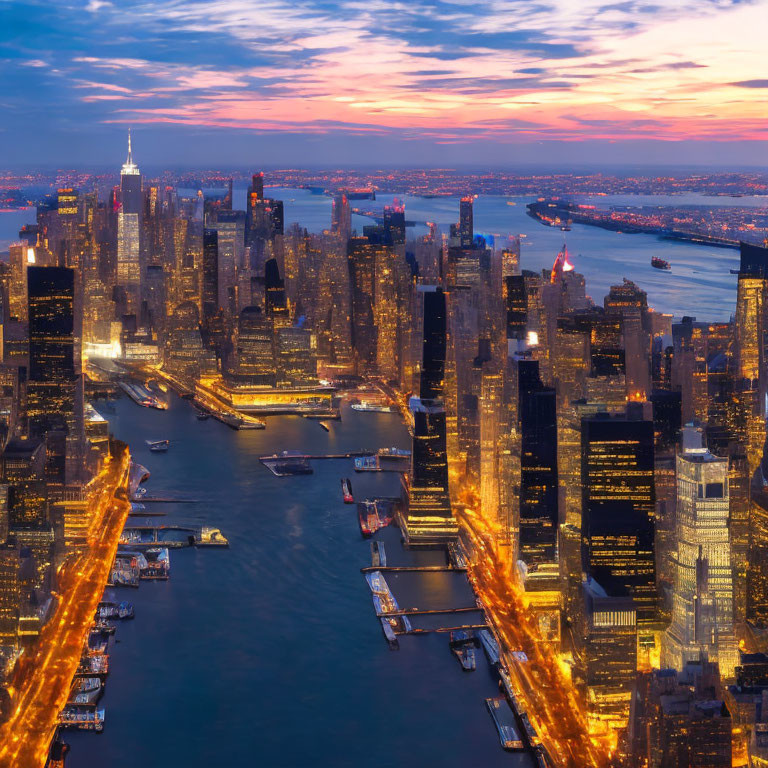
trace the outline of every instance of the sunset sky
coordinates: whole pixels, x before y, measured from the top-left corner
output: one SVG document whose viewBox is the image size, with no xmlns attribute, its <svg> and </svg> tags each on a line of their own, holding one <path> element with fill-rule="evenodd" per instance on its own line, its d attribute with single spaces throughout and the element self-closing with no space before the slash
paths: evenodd
<svg viewBox="0 0 768 768">
<path fill-rule="evenodd" d="M 255 0 L 114 0 L 68 0 L 37 2 L 0 0 L 0 164 L 121 162 L 126 127 L 134 126 L 137 160 L 146 164 L 246 164 L 259 152 L 265 164 L 395 164 L 570 162 L 663 162 L 768 165 L 768 67 L 765 54 L 768 0 L 663 0 L 608 2 L 601 0 Z"/>
</svg>

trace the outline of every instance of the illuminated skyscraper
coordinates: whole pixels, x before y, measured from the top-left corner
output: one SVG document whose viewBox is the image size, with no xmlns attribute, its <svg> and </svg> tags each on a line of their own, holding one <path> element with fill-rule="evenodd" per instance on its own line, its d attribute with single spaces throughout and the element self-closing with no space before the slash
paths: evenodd
<svg viewBox="0 0 768 768">
<path fill-rule="evenodd" d="M 348 197 L 346 191 L 340 191 L 333 197 L 332 218 L 332 231 L 340 234 L 342 238 L 348 240 L 351 236 L 351 210 Z"/>
<path fill-rule="evenodd" d="M 140 258 L 140 237 L 142 206 L 142 180 L 138 166 L 133 162 L 130 129 L 128 139 L 128 153 L 127 158 L 121 169 L 120 208 L 118 215 L 117 250 L 117 284 L 126 291 L 129 312 L 137 312 L 141 279 Z"/>
<path fill-rule="evenodd" d="M 654 549 L 654 514 L 655 510 L 654 473 L 653 423 L 639 418 L 600 414 L 582 420 L 582 541 L 584 571 L 601 585 L 609 596 L 630 596 L 634 598 L 637 610 L 638 626 L 648 628 L 657 620 L 657 602 Z"/>
<path fill-rule="evenodd" d="M 34 267 L 28 268 L 29 364 L 28 402 L 29 429 L 31 433 L 40 436 L 50 429 L 66 429 L 66 418 L 74 412 L 74 386 L 77 373 L 75 363 L 74 270 L 62 267 Z"/>
<path fill-rule="evenodd" d="M 683 448 L 676 460 L 677 491 L 675 541 L 673 548 L 674 577 L 672 622 L 665 635 L 662 647 L 662 665 L 682 670 L 687 661 L 705 657 L 718 662 L 722 676 L 731 678 L 737 658 L 733 621 L 734 602 L 729 521 L 728 459 L 713 456 L 703 445 L 703 434 L 687 426 L 684 430 Z"/>
<path fill-rule="evenodd" d="M 452 512 L 448 482 L 445 410 L 442 402 L 446 351 L 446 308 L 445 295 L 440 288 L 425 288 L 423 292 L 424 320 L 423 324 L 422 365 L 420 396 L 411 398 L 410 406 L 414 419 L 413 452 L 408 507 L 404 520 L 406 541 L 413 545 L 441 543 L 457 534 L 457 525 Z"/>
<path fill-rule="evenodd" d="M 460 199 L 459 238 L 461 248 L 472 248 L 474 236 L 473 213 L 473 208 L 474 198 L 471 196 L 466 196 Z"/>
</svg>

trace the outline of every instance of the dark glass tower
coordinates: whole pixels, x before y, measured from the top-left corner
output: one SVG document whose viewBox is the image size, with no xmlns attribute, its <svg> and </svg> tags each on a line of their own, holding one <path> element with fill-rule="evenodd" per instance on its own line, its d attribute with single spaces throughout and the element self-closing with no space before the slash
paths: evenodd
<svg viewBox="0 0 768 768">
<path fill-rule="evenodd" d="M 554 388 L 545 387 L 540 378 L 538 360 L 518 360 L 518 400 L 521 440 L 520 527 L 520 556 L 527 564 L 555 562 L 557 554 L 558 508 L 557 430 L 556 409 L 556 392 Z"/>
<path fill-rule="evenodd" d="M 209 317 L 215 314 L 218 308 L 218 296 L 219 292 L 218 277 L 219 270 L 218 255 L 218 230 L 205 227 L 203 234 L 203 287 L 202 291 L 203 315 Z"/>
<path fill-rule="evenodd" d="M 409 504 L 404 527 L 407 542 L 411 545 L 430 545 L 442 543 L 457 535 L 457 525 L 452 512 L 449 489 L 446 441 L 446 416 L 442 399 L 446 343 L 446 308 L 445 295 L 440 288 L 425 288 L 423 292 L 424 317 L 422 350 L 421 397 L 411 397 L 410 406 L 414 419 L 412 466 L 409 493 Z"/>
<path fill-rule="evenodd" d="M 582 420 L 582 546 L 583 570 L 600 584 L 609 596 L 633 596 L 637 608 L 638 626 L 648 628 L 657 618 L 657 605 L 654 548 L 654 422 L 628 417 L 599 414 Z"/>
<path fill-rule="evenodd" d="M 267 315 L 271 317 L 286 312 L 286 300 L 284 282 L 280 275 L 278 264 L 276 258 L 270 258 L 265 265 L 265 305 Z"/>
</svg>

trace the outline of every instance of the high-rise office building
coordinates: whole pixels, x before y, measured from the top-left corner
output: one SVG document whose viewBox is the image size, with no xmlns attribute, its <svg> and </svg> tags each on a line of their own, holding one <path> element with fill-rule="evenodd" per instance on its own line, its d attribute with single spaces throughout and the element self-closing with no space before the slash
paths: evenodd
<svg viewBox="0 0 768 768">
<path fill-rule="evenodd" d="M 128 139 L 128 153 L 127 158 L 121 169 L 120 202 L 117 225 L 117 284 L 126 292 L 129 312 L 136 312 L 138 308 L 141 278 L 140 256 L 141 250 L 141 220 L 143 207 L 142 200 L 142 179 L 138 166 L 133 162 L 130 129 Z"/>
<path fill-rule="evenodd" d="M 658 619 L 654 548 L 654 515 L 655 511 L 653 423 L 633 416 L 600 414 L 582 420 L 582 531 L 583 567 L 586 574 L 596 580 L 610 596 L 631 596 L 635 600 L 639 629 L 650 629 Z"/>
<path fill-rule="evenodd" d="M 558 475 L 556 393 L 554 388 L 544 387 L 539 374 L 539 364 L 538 360 L 522 359 L 517 361 L 518 393 L 518 416 L 521 445 L 520 506 L 519 517 L 520 533 L 519 546 L 521 559 L 529 565 L 555 562 L 557 558 L 557 535 L 559 518 L 558 499 Z"/>
<path fill-rule="evenodd" d="M 686 662 L 704 657 L 718 662 L 723 677 L 732 677 L 737 660 L 733 615 L 734 600 L 729 517 L 728 459 L 713 456 L 703 445 L 703 436 L 699 430 L 685 427 L 682 451 L 676 459 L 677 493 L 673 563 L 672 623 L 665 634 L 662 645 L 662 664 L 682 671 Z"/>
<path fill-rule="evenodd" d="M 27 407 L 30 433 L 41 436 L 49 429 L 66 429 L 66 417 L 74 412 L 74 385 L 76 377 L 74 298 L 75 290 L 74 271 L 64 267 L 35 267 L 28 268 L 29 365 L 28 400 Z"/>
<path fill-rule="evenodd" d="M 472 247 L 474 238 L 473 209 L 474 198 L 470 196 L 461 197 L 460 204 L 459 231 L 458 231 L 461 248 L 467 249 Z"/>
<path fill-rule="evenodd" d="M 218 230 L 211 228 L 205 228 L 203 234 L 203 260 L 202 283 L 202 304 L 204 317 L 209 317 L 215 314 L 219 308 L 219 277 L 218 254 Z"/>
<path fill-rule="evenodd" d="M 410 406 L 414 420 L 413 448 L 408 507 L 404 522 L 406 540 L 412 545 L 428 545 L 443 542 L 457 535 L 457 525 L 453 516 L 449 490 L 445 410 L 442 399 L 446 349 L 446 308 L 445 295 L 440 288 L 423 288 L 423 303 L 422 368 L 420 396 L 411 398 Z"/>
</svg>

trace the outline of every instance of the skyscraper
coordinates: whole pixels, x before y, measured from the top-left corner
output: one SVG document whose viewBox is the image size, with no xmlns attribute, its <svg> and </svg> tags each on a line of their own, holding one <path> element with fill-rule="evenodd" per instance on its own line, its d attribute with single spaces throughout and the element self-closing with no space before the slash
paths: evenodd
<svg viewBox="0 0 768 768">
<path fill-rule="evenodd" d="M 66 418 L 74 412 L 74 386 L 76 378 L 75 355 L 74 300 L 74 271 L 64 267 L 35 267 L 28 267 L 29 366 L 28 401 L 29 428 L 31 433 L 41 436 L 49 429 L 66 429 Z"/>
<path fill-rule="evenodd" d="M 472 248 L 474 236 L 473 215 L 473 206 L 474 198 L 471 196 L 466 196 L 460 199 L 459 237 L 461 248 L 465 249 Z"/>
<path fill-rule="evenodd" d="M 205 228 L 203 234 L 203 261 L 202 284 L 202 304 L 204 317 L 210 317 L 216 313 L 219 308 L 219 282 L 218 249 L 218 230 L 211 228 Z"/>
<path fill-rule="evenodd" d="M 582 420 L 582 533 L 583 568 L 587 575 L 595 579 L 609 596 L 631 596 L 635 600 L 639 628 L 651 626 L 657 619 L 657 605 L 654 550 L 654 459 L 652 422 L 625 416 L 600 415 Z"/>
<path fill-rule="evenodd" d="M 704 656 L 719 663 L 721 674 L 731 678 L 737 659 L 733 620 L 733 584 L 729 522 L 728 459 L 715 457 L 704 446 L 700 431 L 687 427 L 684 431 L 683 449 L 676 459 L 677 493 L 675 539 L 673 546 L 673 599 L 672 622 L 662 642 L 662 664 L 682 671 L 686 662 Z"/>
<path fill-rule="evenodd" d="M 137 313 L 141 279 L 140 256 L 141 248 L 142 180 L 138 166 L 134 162 L 132 156 L 131 137 L 129 129 L 128 138 L 128 153 L 127 158 L 121 169 L 120 208 L 118 215 L 117 250 L 117 284 L 126 291 L 129 312 Z"/>
<path fill-rule="evenodd" d="M 558 521 L 558 485 L 556 395 L 555 389 L 543 386 L 539 373 L 539 362 L 535 360 L 518 360 L 517 364 L 518 378 L 518 410 L 521 441 L 520 513 L 520 558 L 529 565 L 546 562 L 553 563 L 556 559 Z"/>
<path fill-rule="evenodd" d="M 448 477 L 445 410 L 442 399 L 446 346 L 446 308 L 445 295 L 440 288 L 423 287 L 423 310 L 424 314 L 420 397 L 411 397 L 410 406 L 414 420 L 412 467 L 409 492 L 408 509 L 404 519 L 405 539 L 412 545 L 428 545 L 442 542 L 457 535 L 457 525 L 452 513 Z"/>
</svg>

